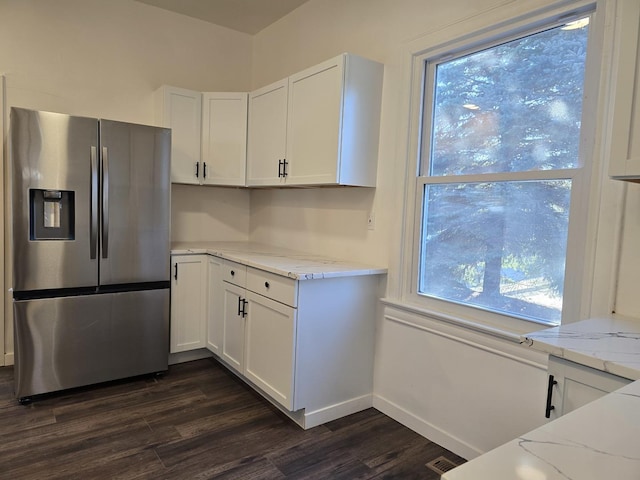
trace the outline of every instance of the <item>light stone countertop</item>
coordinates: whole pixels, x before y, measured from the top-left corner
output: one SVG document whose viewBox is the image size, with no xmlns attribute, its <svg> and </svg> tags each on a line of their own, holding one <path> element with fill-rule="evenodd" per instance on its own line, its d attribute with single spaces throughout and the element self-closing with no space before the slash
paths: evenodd
<svg viewBox="0 0 640 480">
<path fill-rule="evenodd" d="M 521 343 L 542 352 L 632 380 L 640 380 L 640 320 L 616 316 L 612 318 L 594 318 L 530 333 L 521 337 Z"/>
<path fill-rule="evenodd" d="M 640 479 L 640 449 L 638 439 L 640 432 L 640 381 L 636 381 L 522 436 L 444 474 L 442 480 L 636 480 Z"/>
<path fill-rule="evenodd" d="M 298 280 L 308 280 L 339 277 L 383 274 L 387 274 L 387 268 L 338 259 L 277 247 L 257 243 L 245 242 L 196 242 L 190 243 L 178 242 L 171 245 L 171 255 L 196 254 L 209 254 L 269 272 Z"/>
<path fill-rule="evenodd" d="M 445 480 L 601 480 L 607 479 L 626 480 L 640 479 L 640 380 L 640 320 L 621 317 L 609 318 L 595 318 L 543 330 L 522 336 L 522 343 L 532 348 L 584 365 L 637 381 L 624 387 L 519 437 L 448 472 L 441 477 Z"/>
</svg>

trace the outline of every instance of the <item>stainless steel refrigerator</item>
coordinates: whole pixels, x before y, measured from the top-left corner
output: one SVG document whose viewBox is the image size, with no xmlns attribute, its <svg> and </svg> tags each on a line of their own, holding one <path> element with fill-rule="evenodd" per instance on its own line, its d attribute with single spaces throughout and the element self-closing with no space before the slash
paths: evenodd
<svg viewBox="0 0 640 480">
<path fill-rule="evenodd" d="M 170 263 L 170 129 L 12 108 L 10 118 L 14 333 L 15 349 L 15 395 L 23 403 L 30 401 L 33 395 L 166 370 L 168 361 Z"/>
</svg>

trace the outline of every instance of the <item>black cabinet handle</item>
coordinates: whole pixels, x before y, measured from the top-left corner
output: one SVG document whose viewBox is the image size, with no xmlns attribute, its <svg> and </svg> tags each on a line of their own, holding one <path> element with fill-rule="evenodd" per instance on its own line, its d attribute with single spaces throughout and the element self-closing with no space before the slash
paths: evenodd
<svg viewBox="0 0 640 480">
<path fill-rule="evenodd" d="M 265 281 L 264 284 L 265 288 L 267 288 L 267 290 L 270 286 L 269 282 Z"/>
<path fill-rule="evenodd" d="M 177 280 L 178 276 L 178 265 L 179 264 L 175 263 L 174 268 L 174 279 Z"/>
<path fill-rule="evenodd" d="M 233 270 L 232 271 L 231 269 L 230 274 L 232 277 L 235 275 L 235 271 Z"/>
<path fill-rule="evenodd" d="M 284 176 L 283 171 L 283 164 L 284 166 L 283 160 L 279 159 L 278 168 L 278 178 L 280 178 Z"/>
<path fill-rule="evenodd" d="M 287 177 L 288 174 L 287 169 L 288 162 L 285 158 L 283 161 L 283 177 Z"/>
<path fill-rule="evenodd" d="M 240 297 L 238 297 L 238 310 L 237 315 L 240 316 L 241 314 L 241 310 L 242 298 Z"/>
<path fill-rule="evenodd" d="M 196 167 L 195 176 L 198 177 L 199 177 L 199 162 L 196 162 Z"/>
<path fill-rule="evenodd" d="M 552 400 L 553 385 L 557 385 L 558 382 L 554 380 L 554 376 L 549 374 L 548 385 L 548 389 L 547 394 L 545 414 L 545 418 L 550 418 L 551 411 L 555 409 L 554 405 L 551 404 Z"/>
<path fill-rule="evenodd" d="M 243 318 L 246 317 L 247 313 L 246 307 L 247 309 L 247 303 L 248 303 L 246 299 L 242 299 L 243 306 L 242 307 L 242 316 Z"/>
<path fill-rule="evenodd" d="M 206 179 L 207 173 L 207 167 L 206 162 L 203 162 L 203 178 Z"/>
</svg>

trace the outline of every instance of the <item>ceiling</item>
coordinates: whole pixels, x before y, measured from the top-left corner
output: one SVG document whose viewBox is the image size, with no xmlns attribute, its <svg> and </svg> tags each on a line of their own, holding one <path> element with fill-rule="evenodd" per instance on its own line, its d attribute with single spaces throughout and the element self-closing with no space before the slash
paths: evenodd
<svg viewBox="0 0 640 480">
<path fill-rule="evenodd" d="M 137 0 L 137 1 L 177 13 L 196 18 L 215 24 L 249 34 L 255 34 L 281 18 L 309 0 Z"/>
</svg>

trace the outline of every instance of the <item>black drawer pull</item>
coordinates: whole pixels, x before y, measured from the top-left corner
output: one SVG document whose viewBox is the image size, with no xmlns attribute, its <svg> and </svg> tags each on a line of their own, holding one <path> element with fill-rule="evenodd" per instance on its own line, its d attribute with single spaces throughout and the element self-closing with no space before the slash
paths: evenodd
<svg viewBox="0 0 640 480">
<path fill-rule="evenodd" d="M 548 389 L 547 394 L 545 414 L 545 418 L 550 418 L 551 411 L 555 409 L 555 406 L 551 404 L 552 400 L 552 396 L 553 386 L 558 384 L 558 382 L 554 380 L 554 376 L 549 374 L 548 385 Z"/>
<path fill-rule="evenodd" d="M 265 281 L 264 285 L 266 289 L 267 287 L 267 290 L 270 286 L 269 282 Z"/>
<path fill-rule="evenodd" d="M 230 274 L 232 277 L 235 275 L 235 271 L 233 270 L 232 271 L 231 269 Z"/>
</svg>

